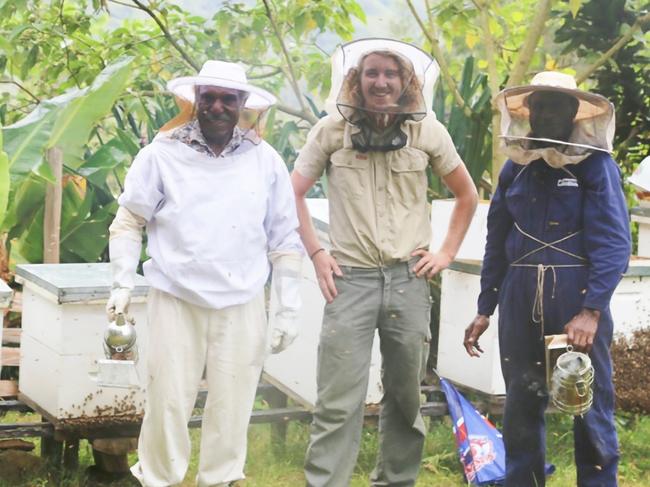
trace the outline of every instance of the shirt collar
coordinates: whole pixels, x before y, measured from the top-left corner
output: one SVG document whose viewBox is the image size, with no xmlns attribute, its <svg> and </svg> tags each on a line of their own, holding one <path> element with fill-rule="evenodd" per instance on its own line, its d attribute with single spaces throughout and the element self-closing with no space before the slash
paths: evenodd
<svg viewBox="0 0 650 487">
<path fill-rule="evenodd" d="M 217 157 L 207 143 L 199 125 L 198 120 L 195 119 L 178 128 L 170 135 L 172 139 L 178 140 L 198 152 L 214 158 L 227 156 L 233 153 L 241 146 L 244 139 L 244 133 L 239 127 L 235 126 L 233 130 L 233 135 L 224 148 L 220 155 Z"/>
</svg>

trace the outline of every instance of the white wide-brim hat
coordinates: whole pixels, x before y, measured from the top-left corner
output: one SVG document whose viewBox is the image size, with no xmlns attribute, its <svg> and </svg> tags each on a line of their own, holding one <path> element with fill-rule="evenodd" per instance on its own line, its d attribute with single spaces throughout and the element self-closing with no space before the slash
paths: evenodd
<svg viewBox="0 0 650 487">
<path fill-rule="evenodd" d="M 577 88 L 577 84 L 575 78 L 569 74 L 552 71 L 546 71 L 536 74 L 529 85 L 503 89 L 497 96 L 497 105 L 502 99 L 510 115 L 516 118 L 529 118 L 529 111 L 527 99 L 533 93 L 539 91 L 552 91 L 564 93 L 575 97 L 579 102 L 578 110 L 574 120 L 578 121 L 596 117 L 614 110 L 611 104 L 604 96 L 583 91 Z"/>
<path fill-rule="evenodd" d="M 211 60 L 205 62 L 198 75 L 176 78 L 170 81 L 167 86 L 168 90 L 180 97 L 194 103 L 196 86 L 213 86 L 247 92 L 249 95 L 245 104 L 245 109 L 264 110 L 277 102 L 277 98 L 264 89 L 249 84 L 244 70 L 239 64 L 221 61 Z"/>
</svg>

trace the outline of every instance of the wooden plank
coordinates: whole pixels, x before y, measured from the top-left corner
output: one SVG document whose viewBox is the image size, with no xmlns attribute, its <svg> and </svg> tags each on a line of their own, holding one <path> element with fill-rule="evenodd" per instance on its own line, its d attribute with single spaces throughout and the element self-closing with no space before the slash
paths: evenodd
<svg viewBox="0 0 650 487">
<path fill-rule="evenodd" d="M 18 394 L 18 384 L 16 380 L 0 380 L 0 397 L 8 398 L 9 397 L 16 397 Z M 4 357 L 4 352 L 3 355 Z"/>
<path fill-rule="evenodd" d="M 54 428 L 50 423 L 43 422 L 0 424 L 0 438 L 38 437 L 52 436 L 54 432 Z"/>
<path fill-rule="evenodd" d="M 0 411 L 13 411 L 20 412 L 24 413 L 33 412 L 33 409 L 26 404 L 21 401 L 17 400 L 0 400 Z M 16 395 L 17 393 L 17 385 L 16 387 Z M 13 381 L 5 381 L 8 382 L 15 382 Z"/>
<path fill-rule="evenodd" d="M 1 362 L 2 367 L 9 366 L 19 366 L 20 358 L 20 348 L 12 347 L 2 347 L 2 364 Z"/>
<path fill-rule="evenodd" d="M 2 345 L 20 345 L 20 341 L 22 332 L 22 328 L 3 328 L 2 333 Z"/>
<path fill-rule="evenodd" d="M 9 311 L 19 313 L 23 312 L 22 311 L 22 291 L 20 291 L 14 290 L 13 296 L 9 310 Z"/>
<path fill-rule="evenodd" d="M 0 451 L 7 450 L 11 450 L 30 451 L 34 450 L 35 446 L 34 443 L 26 441 L 19 439 L 8 439 L 6 440 L 0 440 Z"/>
</svg>

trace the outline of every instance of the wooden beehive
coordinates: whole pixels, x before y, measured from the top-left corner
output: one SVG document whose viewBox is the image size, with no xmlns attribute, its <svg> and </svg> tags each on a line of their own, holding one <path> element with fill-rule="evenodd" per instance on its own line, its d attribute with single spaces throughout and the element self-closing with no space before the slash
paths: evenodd
<svg viewBox="0 0 650 487">
<path fill-rule="evenodd" d="M 91 264 L 45 264 L 23 265 L 17 267 L 17 280 L 23 284 L 22 336 L 19 385 L 20 397 L 51 420 L 73 425 L 77 422 L 109 422 L 116 418 L 126 419 L 143 413 L 144 397 L 142 389 L 99 388 L 96 382 L 97 360 L 105 358 L 103 348 L 103 335 L 107 322 L 105 308 L 112 282 L 109 263 Z M 146 303 L 147 286 L 144 277 L 138 275 L 129 311 L 136 321 L 140 358 L 138 365 L 140 377 L 145 378 L 145 347 L 147 336 Z"/>
</svg>

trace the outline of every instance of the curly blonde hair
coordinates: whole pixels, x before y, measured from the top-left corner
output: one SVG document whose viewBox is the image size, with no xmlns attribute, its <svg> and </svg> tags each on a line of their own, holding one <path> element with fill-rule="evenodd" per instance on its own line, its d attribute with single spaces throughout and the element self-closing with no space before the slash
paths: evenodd
<svg viewBox="0 0 650 487">
<path fill-rule="evenodd" d="M 393 111 L 403 113 L 421 113 L 425 110 L 424 101 L 422 95 L 422 87 L 415 73 L 411 62 L 400 54 L 389 50 L 375 50 L 367 53 L 360 57 L 359 61 L 356 67 L 350 69 L 346 75 L 343 81 L 338 101 L 339 109 L 353 110 L 357 108 L 362 108 L 366 105 L 361 89 L 361 84 L 360 80 L 363 69 L 363 65 L 367 57 L 373 54 L 389 58 L 395 61 L 398 67 L 398 73 L 404 87 L 403 92 L 398 100 L 398 107 Z"/>
</svg>

